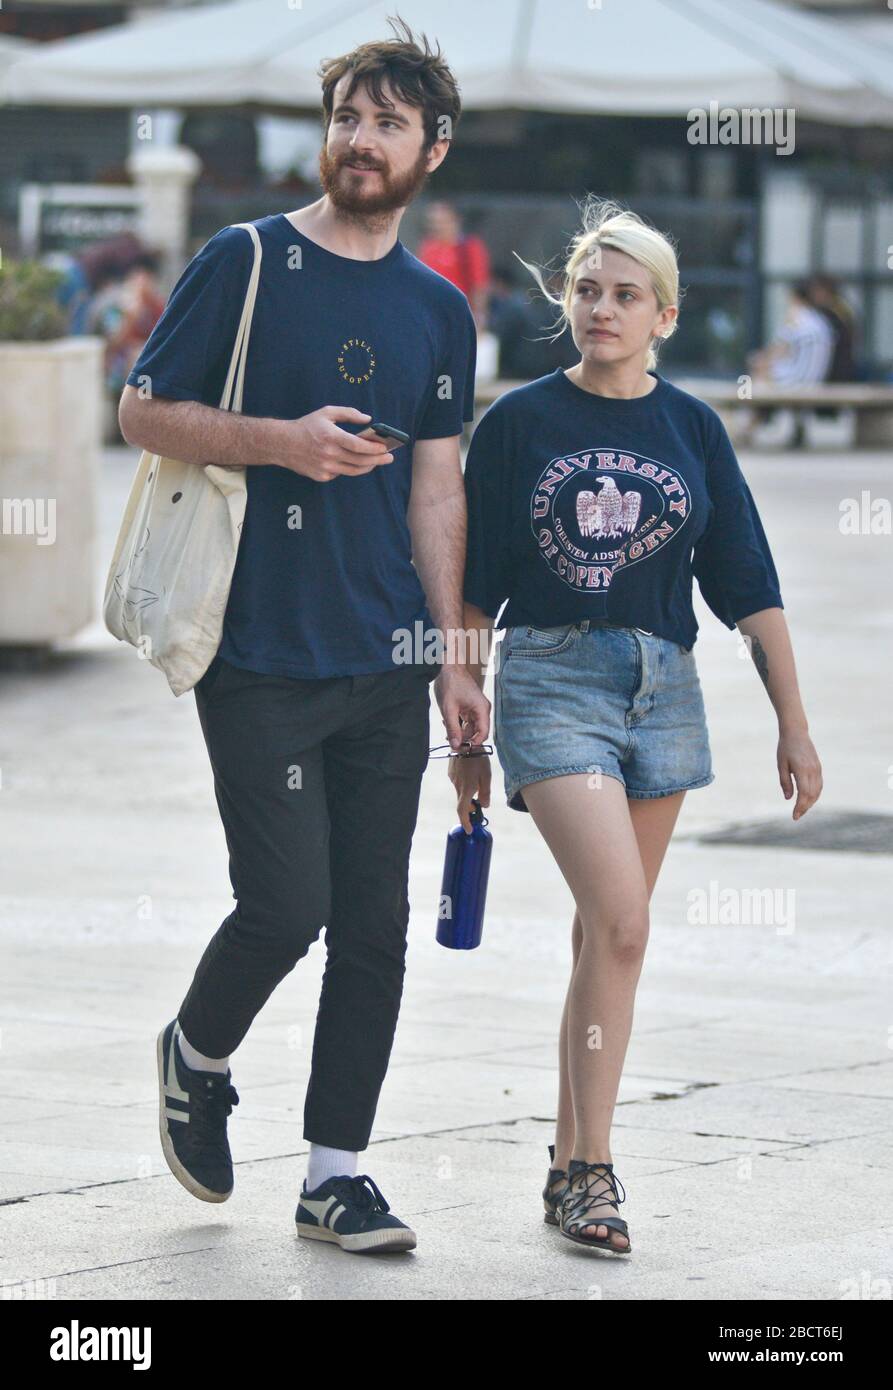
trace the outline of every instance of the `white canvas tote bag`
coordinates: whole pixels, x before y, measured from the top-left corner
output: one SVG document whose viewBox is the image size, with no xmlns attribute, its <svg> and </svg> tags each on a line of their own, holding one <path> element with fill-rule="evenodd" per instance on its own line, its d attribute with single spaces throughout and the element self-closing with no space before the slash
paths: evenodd
<svg viewBox="0 0 893 1390">
<path fill-rule="evenodd" d="M 246 507 L 247 487 L 245 466 L 185 463 L 143 451 L 126 505 L 106 583 L 103 610 L 104 624 L 114 636 L 135 646 L 142 657 L 163 671 L 175 696 L 190 690 L 206 671 L 218 649 Z M 254 242 L 254 261 L 219 408 L 241 412 L 248 344 L 261 266 L 261 243 L 255 226 L 241 223 Z"/>
</svg>

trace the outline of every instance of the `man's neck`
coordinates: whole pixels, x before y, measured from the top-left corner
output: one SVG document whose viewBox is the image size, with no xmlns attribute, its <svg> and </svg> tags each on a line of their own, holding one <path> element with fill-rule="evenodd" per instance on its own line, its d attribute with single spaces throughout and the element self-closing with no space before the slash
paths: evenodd
<svg viewBox="0 0 893 1390">
<path fill-rule="evenodd" d="M 295 228 L 322 247 L 335 254 L 357 260 L 377 260 L 385 257 L 396 243 L 398 230 L 405 208 L 399 208 L 392 212 L 364 216 L 344 214 L 331 203 L 325 195 L 314 203 L 285 215 Z"/>
</svg>

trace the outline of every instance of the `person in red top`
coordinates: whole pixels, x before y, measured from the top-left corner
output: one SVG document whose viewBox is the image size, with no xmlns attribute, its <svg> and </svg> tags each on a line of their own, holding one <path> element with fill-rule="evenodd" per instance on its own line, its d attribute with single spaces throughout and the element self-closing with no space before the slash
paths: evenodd
<svg viewBox="0 0 893 1390">
<path fill-rule="evenodd" d="M 484 241 L 478 236 L 464 234 L 460 217 L 455 208 L 447 202 L 439 201 L 431 204 L 426 213 L 426 234 L 416 252 L 418 259 L 462 290 L 468 300 L 479 331 L 485 328 L 490 274 L 490 258 Z"/>
<path fill-rule="evenodd" d="M 139 252 L 122 278 L 118 291 L 110 301 L 105 315 L 106 337 L 105 364 L 107 383 L 110 390 L 120 393 L 131 369 L 164 310 L 165 301 L 160 294 L 157 281 L 158 256 L 151 252 Z"/>
</svg>

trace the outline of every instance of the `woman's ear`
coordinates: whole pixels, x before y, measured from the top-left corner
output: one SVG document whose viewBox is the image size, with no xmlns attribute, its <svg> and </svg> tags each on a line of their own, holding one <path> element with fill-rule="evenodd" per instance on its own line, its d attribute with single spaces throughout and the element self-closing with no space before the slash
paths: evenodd
<svg viewBox="0 0 893 1390">
<path fill-rule="evenodd" d="M 660 315 L 663 320 L 662 328 L 658 332 L 656 336 L 665 339 L 671 337 L 677 327 L 678 311 L 678 306 L 670 306 Z"/>
</svg>

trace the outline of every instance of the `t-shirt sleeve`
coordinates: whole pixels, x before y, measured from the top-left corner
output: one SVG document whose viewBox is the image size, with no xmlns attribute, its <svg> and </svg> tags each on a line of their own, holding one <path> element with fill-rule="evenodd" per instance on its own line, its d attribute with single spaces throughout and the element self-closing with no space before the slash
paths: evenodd
<svg viewBox="0 0 893 1390">
<path fill-rule="evenodd" d="M 462 294 L 443 339 L 435 380 L 416 432 L 416 439 L 435 439 L 463 434 L 463 423 L 473 420 L 477 338 L 475 323 L 466 299 Z"/>
<path fill-rule="evenodd" d="M 212 406 L 219 406 L 231 358 L 254 258 L 253 240 L 243 228 L 226 227 L 212 237 L 188 263 L 170 294 L 166 307 L 127 377 L 128 385 L 150 389 L 152 395 L 180 400 L 193 400 Z"/>
<path fill-rule="evenodd" d="M 715 615 L 729 628 L 734 628 L 737 621 L 769 607 L 783 608 L 778 578 L 766 535 L 751 492 L 738 463 L 731 441 L 720 418 L 714 413 L 708 433 L 709 462 L 707 468 L 707 484 L 713 511 L 708 527 L 693 548 L 692 569 L 704 599 Z"/>
<path fill-rule="evenodd" d="M 509 482 L 511 461 L 505 446 L 505 436 L 500 414 L 491 407 L 481 420 L 472 437 L 465 463 L 464 478 L 468 518 L 467 543 L 463 593 L 465 601 L 480 608 L 495 619 L 505 600 L 510 597 L 510 491 Z"/>
</svg>

